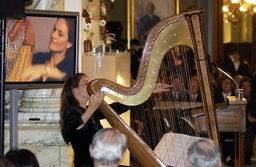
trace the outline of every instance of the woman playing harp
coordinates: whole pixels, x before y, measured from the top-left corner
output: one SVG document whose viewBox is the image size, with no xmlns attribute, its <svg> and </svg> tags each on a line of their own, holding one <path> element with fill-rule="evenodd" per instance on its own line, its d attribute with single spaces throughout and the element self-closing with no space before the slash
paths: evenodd
<svg viewBox="0 0 256 167">
<path fill-rule="evenodd" d="M 155 87 L 158 76 L 158 72 L 162 63 L 162 59 L 170 49 L 177 45 L 183 45 L 193 49 L 195 66 L 197 70 L 197 75 L 200 81 L 200 86 L 203 103 L 178 101 L 170 102 L 171 101 L 157 103 L 152 109 L 142 110 L 140 112 L 148 113 L 145 118 L 150 120 L 153 116 L 152 122 L 156 122 L 150 127 L 144 125 L 144 128 L 154 129 L 152 135 L 158 134 L 158 145 L 162 146 L 169 149 L 163 153 L 168 157 L 159 157 L 149 147 L 131 128 L 127 126 L 113 110 L 104 101 L 99 107 L 112 126 L 117 128 L 128 136 L 128 148 L 135 159 L 139 162 L 141 166 L 182 166 L 182 163 L 185 162 L 184 152 L 191 141 L 191 138 L 184 134 L 183 130 L 191 132 L 189 134 L 197 135 L 201 128 L 196 126 L 200 124 L 196 118 L 191 122 L 181 110 L 191 111 L 195 111 L 199 108 L 204 111 L 207 128 L 207 135 L 219 144 L 218 130 L 216 120 L 215 112 L 213 108 L 213 103 L 209 75 L 208 63 L 205 50 L 202 28 L 202 10 L 191 10 L 182 14 L 167 18 L 155 26 L 151 31 L 146 41 L 140 66 L 136 83 L 131 87 L 127 88 L 116 84 L 110 81 L 102 79 L 97 79 L 90 82 L 88 86 L 89 93 L 92 94 L 100 90 L 104 91 L 106 95 L 121 103 L 128 105 L 139 105 L 152 96 L 151 93 Z M 158 128 L 162 126 L 166 126 L 170 128 L 165 135 L 159 134 Z M 180 118 L 188 123 L 192 129 L 179 124 Z M 182 126 L 182 132 L 178 131 L 174 133 L 169 133 L 173 129 Z M 188 75 L 181 73 L 185 79 L 189 79 Z M 169 154 L 168 150 L 176 149 L 176 151 L 171 151 L 175 154 Z M 183 87 L 188 89 L 188 81 Z M 177 136 L 183 139 L 176 140 Z M 172 163 L 166 160 L 173 159 Z M 179 150 L 180 154 L 175 153 Z M 189 72 L 187 69 L 183 71 Z M 172 83 L 167 84 L 172 85 Z"/>
<path fill-rule="evenodd" d="M 78 73 L 69 77 L 65 83 L 63 89 L 61 96 L 60 119 L 60 126 L 61 132 L 66 143 L 70 143 L 74 151 L 74 166 L 77 167 L 85 166 L 88 167 L 92 167 L 93 163 L 92 159 L 89 153 L 89 147 L 91 143 L 92 138 L 97 131 L 103 128 L 99 120 L 105 118 L 99 110 L 97 110 L 98 106 L 101 104 L 104 97 L 104 93 L 100 91 L 90 96 L 87 91 L 87 86 L 89 82 L 87 76 L 82 73 Z M 123 105 L 119 103 L 113 103 L 109 105 L 113 108 L 120 114 L 130 109 L 132 107 Z"/>
</svg>

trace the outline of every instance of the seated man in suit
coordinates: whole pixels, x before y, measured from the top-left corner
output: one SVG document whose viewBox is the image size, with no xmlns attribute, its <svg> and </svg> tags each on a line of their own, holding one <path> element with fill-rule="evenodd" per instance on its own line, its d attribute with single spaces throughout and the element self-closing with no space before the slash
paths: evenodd
<svg viewBox="0 0 256 167">
<path fill-rule="evenodd" d="M 227 165 L 232 166 L 233 166 L 234 162 L 234 153 L 235 155 L 234 147 L 235 149 L 234 145 L 235 133 L 231 132 L 220 132 L 220 137 L 223 154 L 224 161 L 225 161 Z M 235 96 L 235 94 L 233 90 L 233 81 L 229 78 L 225 76 L 221 78 L 221 90 L 216 91 L 214 94 L 214 100 L 216 104 L 219 103 L 225 102 L 226 100 L 226 96 Z"/>
<path fill-rule="evenodd" d="M 162 99 L 162 101 L 167 101 L 172 102 L 176 104 L 180 104 L 184 102 L 190 102 L 191 100 L 191 98 L 189 92 L 185 87 L 186 84 L 185 83 L 183 77 L 175 73 L 173 73 L 169 78 L 169 85 L 173 85 L 172 86 L 169 91 L 163 92 Z M 189 133 L 188 133 L 190 126 L 184 120 L 184 118 L 189 118 L 190 112 L 190 110 L 189 109 L 169 108 L 168 111 L 168 116 L 169 118 L 166 117 L 167 120 L 170 119 L 172 125 L 176 125 L 171 127 L 171 131 L 175 133 L 191 134 Z"/>
<path fill-rule="evenodd" d="M 250 163 L 251 165 L 251 159 L 253 144 L 255 135 L 256 135 L 256 94 L 251 93 L 252 89 L 252 79 L 250 78 L 245 77 L 245 78 L 241 80 L 241 89 L 243 89 L 243 94 L 245 99 L 246 98 L 247 99 L 246 112 L 246 125 L 245 150 L 246 159 L 245 160 L 245 164 L 249 165 Z"/>
<path fill-rule="evenodd" d="M 235 96 L 235 94 L 233 88 L 233 81 L 229 78 L 224 76 L 221 80 L 221 90 L 215 92 L 214 95 L 214 101 L 216 104 L 221 103 L 226 101 L 226 96 Z"/>
<path fill-rule="evenodd" d="M 199 82 L 197 76 L 192 76 L 190 79 L 190 85 L 189 83 L 190 91 L 191 101 L 196 102 L 202 102 L 202 99 L 200 91 Z"/>
<path fill-rule="evenodd" d="M 169 92 L 164 92 L 164 94 L 162 98 L 165 101 L 190 101 L 191 98 L 190 97 L 189 91 L 186 88 L 185 90 L 185 86 L 184 79 L 180 76 L 174 73 L 174 74 L 169 77 L 170 82 L 169 82 L 172 86 Z"/>
</svg>

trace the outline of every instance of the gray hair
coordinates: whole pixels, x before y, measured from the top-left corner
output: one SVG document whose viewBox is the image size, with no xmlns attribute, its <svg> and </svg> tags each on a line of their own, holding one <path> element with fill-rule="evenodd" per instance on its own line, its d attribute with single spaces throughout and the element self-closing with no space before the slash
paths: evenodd
<svg viewBox="0 0 256 167">
<path fill-rule="evenodd" d="M 109 166 L 117 164 L 121 159 L 126 149 L 127 145 L 127 139 L 125 135 L 117 130 L 112 128 L 104 128 L 106 129 L 102 129 L 95 134 L 92 140 L 91 151 L 92 156 L 94 163 L 100 164 L 102 165 Z"/>
<path fill-rule="evenodd" d="M 205 139 L 200 139 L 191 144 L 191 145 L 188 150 L 187 156 L 190 163 L 190 166 L 188 167 L 214 167 L 218 165 L 221 159 L 221 155 L 219 149 L 215 143 L 210 139 L 204 138 Z"/>
</svg>

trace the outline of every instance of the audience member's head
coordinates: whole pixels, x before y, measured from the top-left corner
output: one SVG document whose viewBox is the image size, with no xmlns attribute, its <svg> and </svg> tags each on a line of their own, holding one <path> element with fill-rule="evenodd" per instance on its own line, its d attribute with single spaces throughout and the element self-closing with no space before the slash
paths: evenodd
<svg viewBox="0 0 256 167">
<path fill-rule="evenodd" d="M 183 90 L 185 85 L 184 84 L 184 80 L 182 76 L 178 75 L 175 73 L 169 77 L 170 79 L 170 84 L 171 82 L 173 86 L 173 90 L 177 92 L 179 92 L 182 88 Z"/>
<path fill-rule="evenodd" d="M 192 76 L 190 79 L 190 84 L 189 85 L 190 89 L 190 93 L 193 95 L 194 95 L 198 94 L 200 89 L 198 77 L 196 76 Z"/>
<path fill-rule="evenodd" d="M 138 51 L 141 47 L 140 43 L 138 39 L 135 38 L 130 41 L 131 51 Z"/>
<path fill-rule="evenodd" d="M 29 150 L 25 149 L 21 149 L 15 148 L 10 150 L 5 154 L 5 158 L 12 162 L 13 166 L 16 167 L 39 167 L 39 164 L 37 159 L 34 153 L 33 153 Z"/>
<path fill-rule="evenodd" d="M 94 165 L 95 167 L 99 167 L 101 166 L 108 167 L 112 167 L 119 166 L 119 164 L 122 160 L 124 158 L 124 154 L 127 146 L 127 139 L 125 135 L 117 130 L 112 128 L 104 128 L 106 129 L 102 129 L 95 134 L 92 140 L 92 143 L 90 147 L 90 152 L 92 159 L 93 157 Z"/>
<path fill-rule="evenodd" d="M 231 93 L 233 89 L 233 81 L 228 77 L 223 77 L 221 80 L 221 86 L 222 92 L 226 93 L 227 94 Z"/>
<path fill-rule="evenodd" d="M 246 77 L 242 79 L 240 83 L 241 90 L 242 88 L 243 90 L 243 96 L 246 97 L 250 96 L 252 90 L 252 86 L 253 82 L 251 78 L 247 77 Z"/>
<path fill-rule="evenodd" d="M 5 157 L 1 156 L 0 157 L 0 167 L 13 167 L 12 163 L 7 159 Z"/>
<path fill-rule="evenodd" d="M 219 149 L 215 143 L 210 139 L 206 138 L 202 138 L 204 139 L 200 139 L 191 144 L 188 150 L 187 155 L 188 156 L 186 164 L 187 167 L 220 167 L 222 166 L 221 159 L 221 155 Z"/>
<path fill-rule="evenodd" d="M 242 75 L 236 75 L 233 77 L 234 79 L 237 83 L 240 88 L 240 86 L 241 81 L 244 77 Z"/>
</svg>

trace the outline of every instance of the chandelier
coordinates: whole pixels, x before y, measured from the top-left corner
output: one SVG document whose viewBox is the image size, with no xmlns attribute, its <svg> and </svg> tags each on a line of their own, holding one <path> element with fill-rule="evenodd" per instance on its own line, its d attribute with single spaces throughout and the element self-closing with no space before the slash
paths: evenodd
<svg viewBox="0 0 256 167">
<path fill-rule="evenodd" d="M 223 6 L 222 8 L 224 21 L 229 22 L 231 22 L 236 28 L 236 24 L 241 21 L 243 17 L 246 13 L 250 13 L 252 15 L 256 13 L 256 0 L 223 0 Z"/>
</svg>

